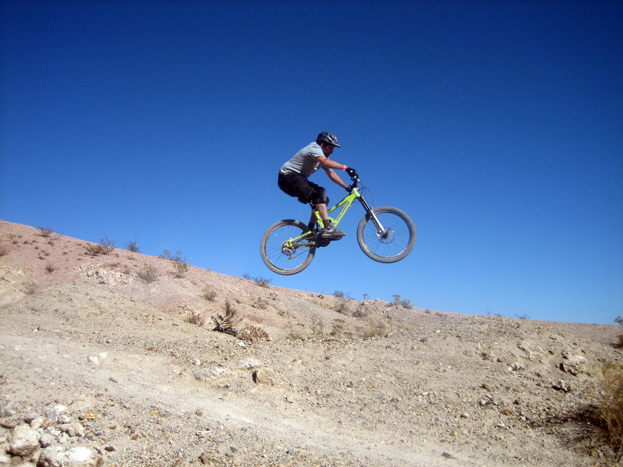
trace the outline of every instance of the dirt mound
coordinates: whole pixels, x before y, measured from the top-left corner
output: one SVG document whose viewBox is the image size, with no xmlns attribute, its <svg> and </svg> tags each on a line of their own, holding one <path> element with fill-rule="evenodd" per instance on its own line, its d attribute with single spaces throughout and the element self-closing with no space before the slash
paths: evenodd
<svg viewBox="0 0 623 467">
<path fill-rule="evenodd" d="M 0 465 L 21 462 L 43 465 L 328 465 L 420 466 L 611 465 L 613 459 L 594 408 L 600 365 L 606 361 L 621 363 L 621 352 L 612 345 L 618 341 L 619 327 L 537 321 L 489 316 L 468 316 L 411 308 L 381 301 L 357 301 L 275 287 L 188 266 L 178 260 L 152 257 L 119 249 L 93 255 L 93 244 L 39 229 L 0 221 Z M 230 334 L 212 331 L 217 324 L 227 324 L 229 310 Z"/>
</svg>

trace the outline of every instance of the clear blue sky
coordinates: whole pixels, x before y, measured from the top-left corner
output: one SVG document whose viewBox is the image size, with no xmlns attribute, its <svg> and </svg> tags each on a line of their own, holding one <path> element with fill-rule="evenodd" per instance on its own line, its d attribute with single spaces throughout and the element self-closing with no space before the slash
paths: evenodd
<svg viewBox="0 0 623 467">
<path fill-rule="evenodd" d="M 623 312 L 623 2 L 437 1 L 316 1 L 68 2 L 3 0 L 0 5 L 0 218 L 97 243 L 105 234 L 121 247 L 135 239 L 143 254 L 181 251 L 192 265 L 235 276 L 248 275 L 272 279 L 272 285 L 330 294 L 337 290 L 362 300 L 363 294 L 391 301 L 395 293 L 423 308 L 470 314 L 496 313 L 550 320 L 608 323 Z M 376 205 L 399 206 L 411 216 L 419 233 L 415 249 L 406 260 L 388 265 L 372 262 L 358 248 L 355 229 L 363 213 L 356 205 L 342 225 L 347 238 L 320 250 L 309 269 L 293 277 L 276 276 L 263 265 L 258 251 L 262 233 L 281 218 L 308 219 L 308 208 L 279 191 L 276 181 L 280 165 L 324 130 L 336 133 L 342 145 L 331 157 L 358 170 Z M 333 202 L 345 194 L 320 171 L 311 180 L 326 186 Z"/>
</svg>

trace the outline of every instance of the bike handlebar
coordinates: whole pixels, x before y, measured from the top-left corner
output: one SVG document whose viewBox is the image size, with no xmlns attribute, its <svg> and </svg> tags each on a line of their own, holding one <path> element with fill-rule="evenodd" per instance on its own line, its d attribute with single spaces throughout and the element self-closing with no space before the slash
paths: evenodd
<svg viewBox="0 0 623 467">
<path fill-rule="evenodd" d="M 354 175 L 356 176 L 351 177 L 351 180 L 354 182 L 349 186 L 350 190 L 349 191 L 353 189 L 353 188 L 357 188 L 357 187 L 360 182 L 358 175 Z"/>
</svg>

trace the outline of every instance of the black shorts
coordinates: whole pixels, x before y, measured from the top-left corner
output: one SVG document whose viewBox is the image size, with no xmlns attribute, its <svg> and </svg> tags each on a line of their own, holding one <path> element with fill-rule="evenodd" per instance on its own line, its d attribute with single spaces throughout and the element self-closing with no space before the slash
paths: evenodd
<svg viewBox="0 0 623 467">
<path fill-rule="evenodd" d="M 295 173 L 288 174 L 286 175 L 279 173 L 278 182 L 279 188 L 287 194 L 293 197 L 297 197 L 299 202 L 306 204 L 312 202 L 315 204 L 328 204 L 328 198 L 326 194 L 326 190 L 318 185 L 310 181 L 302 175 Z"/>
</svg>

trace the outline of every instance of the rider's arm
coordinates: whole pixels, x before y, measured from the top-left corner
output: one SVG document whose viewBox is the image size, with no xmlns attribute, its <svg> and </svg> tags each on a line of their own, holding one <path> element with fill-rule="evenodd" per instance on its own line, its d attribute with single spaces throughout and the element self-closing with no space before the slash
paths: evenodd
<svg viewBox="0 0 623 467">
<path fill-rule="evenodd" d="M 325 156 L 318 156 L 320 157 L 316 157 L 316 161 L 320 163 L 322 167 L 326 170 L 329 169 L 334 169 L 345 170 L 346 166 L 330 159 Z"/>
<path fill-rule="evenodd" d="M 339 176 L 336 172 L 329 168 L 324 169 L 330 179 L 337 184 L 343 188 L 347 189 L 348 187 Z"/>
</svg>

